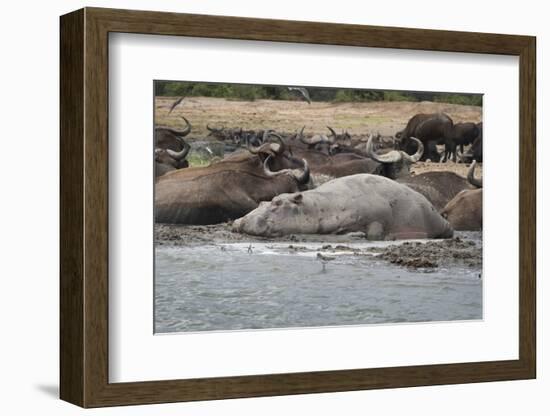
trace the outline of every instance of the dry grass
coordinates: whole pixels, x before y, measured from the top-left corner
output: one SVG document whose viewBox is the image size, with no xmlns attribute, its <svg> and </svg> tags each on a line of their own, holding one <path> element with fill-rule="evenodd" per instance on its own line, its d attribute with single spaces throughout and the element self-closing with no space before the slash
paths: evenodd
<svg viewBox="0 0 550 416">
<path fill-rule="evenodd" d="M 353 134 L 366 134 L 370 132 L 379 132 L 383 134 L 394 134 L 403 128 L 411 117 L 418 113 L 446 112 L 456 122 L 468 121 L 475 122 L 481 121 L 481 107 L 429 102 L 391 102 L 347 103 L 315 102 L 308 104 L 303 101 L 276 101 L 272 100 L 242 101 L 231 101 L 219 98 L 193 97 L 186 98 L 172 113 L 168 115 L 169 107 L 177 97 L 156 97 L 156 124 L 177 127 L 183 125 L 179 115 L 186 116 L 193 126 L 192 137 L 204 137 L 208 132 L 205 126 L 241 127 L 245 129 L 261 129 L 270 128 L 280 131 L 290 132 L 298 130 L 305 125 L 307 134 L 327 133 L 326 125 L 330 125 L 338 131 L 344 129 Z"/>
</svg>

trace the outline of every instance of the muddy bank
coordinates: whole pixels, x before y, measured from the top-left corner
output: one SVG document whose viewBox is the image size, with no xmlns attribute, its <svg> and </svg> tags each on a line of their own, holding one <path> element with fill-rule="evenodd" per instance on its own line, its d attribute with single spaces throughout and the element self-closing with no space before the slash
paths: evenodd
<svg viewBox="0 0 550 416">
<path fill-rule="evenodd" d="M 341 255 L 362 256 L 375 256 L 396 265 L 408 268 L 429 270 L 456 265 L 473 268 L 480 268 L 482 264 L 482 245 L 480 232 L 455 232 L 455 238 L 443 240 L 420 240 L 392 242 L 374 242 L 367 247 L 356 247 L 361 243 L 369 243 L 364 233 L 358 232 L 342 235 L 293 235 L 275 238 L 264 238 L 231 232 L 231 223 L 199 226 L 155 224 L 155 243 L 159 246 L 177 246 L 220 245 L 234 243 L 249 243 L 252 247 L 254 243 L 272 243 L 277 244 L 279 250 L 283 249 L 288 252 L 315 252 L 320 260 L 329 261 Z M 310 243 L 320 243 L 315 247 L 303 245 Z M 283 245 L 279 243 L 289 243 Z"/>
<path fill-rule="evenodd" d="M 322 241 L 334 243 L 342 242 L 342 243 L 354 241 L 357 242 L 365 241 L 366 236 L 365 233 L 360 232 L 341 235 L 292 235 L 280 237 L 265 238 L 232 232 L 230 222 L 226 223 L 211 225 L 181 225 L 159 224 L 155 224 L 155 243 L 161 245 L 177 245 L 182 246 L 198 244 L 224 244 L 236 242 L 293 242 L 317 242 Z"/>
<path fill-rule="evenodd" d="M 443 240 L 433 240 L 426 242 L 407 242 L 397 245 L 392 245 L 383 249 L 379 249 L 381 258 L 395 264 L 411 268 L 435 268 L 448 266 L 452 263 L 468 267 L 481 267 L 482 263 L 482 251 L 481 244 L 472 239 L 472 236 L 466 236 L 465 235 Z"/>
</svg>

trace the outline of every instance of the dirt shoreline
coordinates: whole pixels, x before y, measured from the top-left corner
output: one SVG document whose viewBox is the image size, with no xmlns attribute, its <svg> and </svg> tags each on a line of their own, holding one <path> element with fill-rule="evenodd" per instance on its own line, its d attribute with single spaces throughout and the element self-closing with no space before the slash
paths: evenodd
<svg viewBox="0 0 550 416">
<path fill-rule="evenodd" d="M 366 250 L 347 246 L 351 244 L 368 242 L 364 233 L 358 232 L 342 235 L 291 235 L 282 237 L 268 238 L 258 237 L 232 232 L 230 222 L 216 225 L 179 225 L 155 224 L 155 245 L 160 246 L 184 247 L 194 245 L 219 245 L 235 243 L 288 243 L 287 250 L 291 251 L 315 251 L 322 260 L 330 261 L 333 256 L 346 252 L 350 252 L 354 255 L 374 255 L 393 264 L 414 269 L 434 269 L 452 264 L 457 264 L 467 267 L 481 267 L 482 261 L 481 232 L 469 233 L 456 232 L 454 238 L 443 240 L 434 240 L 397 242 L 384 247 L 370 247 Z M 321 247 L 314 249 L 303 245 L 310 243 L 322 243 Z"/>
</svg>

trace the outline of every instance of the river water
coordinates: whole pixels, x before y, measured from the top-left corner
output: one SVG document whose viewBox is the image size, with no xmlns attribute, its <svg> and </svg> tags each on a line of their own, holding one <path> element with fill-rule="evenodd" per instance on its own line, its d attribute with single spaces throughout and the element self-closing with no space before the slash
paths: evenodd
<svg viewBox="0 0 550 416">
<path fill-rule="evenodd" d="M 179 246 L 156 246 L 155 300 L 155 333 L 330 326 L 387 323 L 465 320 L 482 319 L 482 281 L 480 267 L 452 266 L 430 270 L 416 270 L 394 265 L 373 255 L 357 255 L 344 249 L 326 258 L 319 257 L 317 250 L 323 243 L 300 244 L 308 250 L 297 250 L 290 248 L 291 242 L 264 243 L 260 242 L 241 242 L 226 244 L 210 244 Z M 347 243 L 346 246 L 368 252 L 369 248 L 396 242 Z"/>
</svg>

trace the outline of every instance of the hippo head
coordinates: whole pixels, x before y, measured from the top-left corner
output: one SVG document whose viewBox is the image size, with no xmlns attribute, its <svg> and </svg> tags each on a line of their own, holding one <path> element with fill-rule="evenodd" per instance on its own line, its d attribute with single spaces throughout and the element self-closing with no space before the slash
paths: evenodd
<svg viewBox="0 0 550 416">
<path fill-rule="evenodd" d="M 257 208 L 233 223 L 233 231 L 254 235 L 269 237 L 285 235 L 296 233 L 309 233 L 315 225 L 311 218 L 315 216 L 309 215 L 307 204 L 304 204 L 304 197 L 302 192 L 288 194 L 282 194 L 275 197 L 269 202 L 261 202 Z"/>
</svg>

